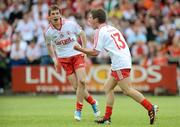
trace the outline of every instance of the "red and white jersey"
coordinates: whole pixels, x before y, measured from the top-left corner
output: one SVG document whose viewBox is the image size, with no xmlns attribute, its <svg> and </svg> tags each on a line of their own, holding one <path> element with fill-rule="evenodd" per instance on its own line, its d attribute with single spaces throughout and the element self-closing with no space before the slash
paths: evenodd
<svg viewBox="0 0 180 127">
<path fill-rule="evenodd" d="M 76 43 L 78 43 L 77 41 L 77 37 L 80 33 L 82 30 L 79 25 L 72 21 L 64 19 L 62 19 L 61 22 L 61 26 L 60 30 L 54 28 L 52 24 L 50 24 L 46 32 L 45 33 L 46 43 L 48 43 L 55 48 L 55 51 L 57 55 L 57 57 L 61 58 L 65 58 L 73 56 L 79 54 L 81 54 L 82 53 L 73 49 L 75 48 L 73 48 Z"/>
<path fill-rule="evenodd" d="M 131 68 L 132 64 L 131 61 L 131 57 L 129 49 L 127 44 L 123 36 L 120 31 L 112 26 L 106 24 L 102 24 L 96 32 L 95 34 L 94 41 L 94 49 L 98 50 L 99 51 L 103 51 L 103 50 L 107 51 L 111 59 L 111 69 L 113 70 L 117 70 L 127 68 Z"/>
</svg>

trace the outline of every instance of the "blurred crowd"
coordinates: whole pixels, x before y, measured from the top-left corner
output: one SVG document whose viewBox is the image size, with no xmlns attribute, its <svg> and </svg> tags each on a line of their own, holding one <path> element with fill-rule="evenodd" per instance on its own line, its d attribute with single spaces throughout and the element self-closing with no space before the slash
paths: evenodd
<svg viewBox="0 0 180 127">
<path fill-rule="evenodd" d="M 47 28 L 49 23 L 48 20 L 48 7 L 53 4 L 58 4 L 63 17 L 67 18 L 67 19 L 76 21 L 83 29 L 86 33 L 88 41 L 87 47 L 92 48 L 93 46 L 93 38 L 94 30 L 89 25 L 87 19 L 88 10 L 95 8 L 104 8 L 107 12 L 108 18 L 107 22 L 120 30 L 123 34 L 130 48 L 133 60 L 133 64 L 136 64 L 144 66 L 154 65 L 162 65 L 175 64 L 180 68 L 180 2 L 177 0 L 1 0 L 0 3 L 0 78 L 0 93 L 2 88 L 10 79 L 10 71 L 12 66 L 27 65 L 47 65 L 52 64 L 52 61 L 48 54 L 43 33 Z M 109 56 L 104 51 L 96 58 L 91 56 L 87 61 L 88 64 L 94 63 L 97 64 L 109 64 L 110 62 Z"/>
</svg>

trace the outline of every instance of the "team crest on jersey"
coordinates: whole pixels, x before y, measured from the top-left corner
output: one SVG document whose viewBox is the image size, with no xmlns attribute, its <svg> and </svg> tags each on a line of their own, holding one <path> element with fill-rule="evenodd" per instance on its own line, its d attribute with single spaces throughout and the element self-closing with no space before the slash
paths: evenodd
<svg viewBox="0 0 180 127">
<path fill-rule="evenodd" d="M 63 38 L 65 36 L 62 34 L 60 34 L 60 38 Z"/>
<path fill-rule="evenodd" d="M 70 31 L 67 31 L 67 34 L 70 35 Z"/>
</svg>

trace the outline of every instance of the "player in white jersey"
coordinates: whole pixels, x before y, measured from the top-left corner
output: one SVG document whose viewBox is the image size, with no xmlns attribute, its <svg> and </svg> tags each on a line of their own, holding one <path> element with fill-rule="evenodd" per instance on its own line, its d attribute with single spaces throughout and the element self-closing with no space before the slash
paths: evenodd
<svg viewBox="0 0 180 127">
<path fill-rule="evenodd" d="M 70 82 L 76 91 L 77 100 L 76 105 L 76 109 L 74 114 L 74 118 L 79 121 L 81 120 L 81 112 L 83 105 L 83 99 L 85 99 L 90 105 L 91 103 L 95 116 L 97 117 L 101 114 L 98 108 L 98 104 L 96 100 L 89 94 L 86 88 L 86 80 L 84 56 L 81 52 L 77 51 L 73 48 L 75 44 L 79 45 L 77 41 L 77 36 L 80 36 L 82 42 L 82 46 L 85 47 L 86 45 L 86 37 L 84 32 L 77 24 L 72 21 L 70 21 L 66 20 L 61 17 L 59 9 L 57 5 L 52 5 L 49 10 L 49 17 L 50 25 L 46 32 L 45 33 L 45 37 L 50 56 L 51 56 L 54 62 L 55 67 L 57 71 L 60 65 L 65 69 L 69 82 Z"/>
<path fill-rule="evenodd" d="M 129 96 L 139 103 L 145 108 L 149 111 L 148 112 L 150 120 L 150 124 L 153 124 L 156 116 L 157 109 L 158 109 L 157 105 L 153 105 L 139 92 L 133 88 L 131 86 L 130 76 L 131 64 L 131 57 L 129 49 L 124 38 L 119 30 L 112 26 L 106 24 L 106 15 L 105 11 L 101 9 L 96 9 L 98 10 L 94 10 L 90 11 L 89 16 L 89 22 L 94 29 L 97 29 L 94 39 L 94 49 L 90 49 L 82 47 L 78 46 L 80 45 L 75 45 L 74 48 L 75 49 L 89 55 L 96 56 L 100 53 L 103 49 L 108 52 L 111 59 L 111 74 L 108 79 L 104 86 L 106 96 L 107 96 L 106 104 L 106 108 L 105 115 L 100 119 L 95 121 L 95 122 L 103 124 L 110 124 L 111 122 L 110 118 L 112 114 L 112 110 L 114 102 L 114 91 L 113 91 L 116 85 L 117 85 L 122 89 L 123 93 Z"/>
</svg>

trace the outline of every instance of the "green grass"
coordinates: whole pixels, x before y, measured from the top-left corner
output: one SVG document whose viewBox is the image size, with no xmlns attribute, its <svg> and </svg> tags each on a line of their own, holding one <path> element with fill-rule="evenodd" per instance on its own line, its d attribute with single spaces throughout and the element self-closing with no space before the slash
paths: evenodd
<svg viewBox="0 0 180 127">
<path fill-rule="evenodd" d="M 82 121 L 78 122 L 73 119 L 73 115 L 75 102 L 75 96 L 0 96 L 0 127 L 101 127 L 106 125 L 98 125 L 93 122 L 94 118 L 91 107 L 86 103 L 85 103 L 82 116 Z M 116 95 L 116 99 L 112 117 L 112 123 L 109 127 L 153 127 L 151 126 L 158 127 L 180 127 L 180 97 L 176 96 L 166 97 L 154 97 L 148 96 L 146 97 L 154 103 L 159 104 L 160 110 L 158 113 L 158 118 L 155 125 L 149 125 L 149 121 L 146 110 L 137 103 L 128 97 L 120 95 Z M 105 101 L 105 96 L 96 96 L 97 100 L 99 101 L 102 114 L 104 113 Z"/>
</svg>

